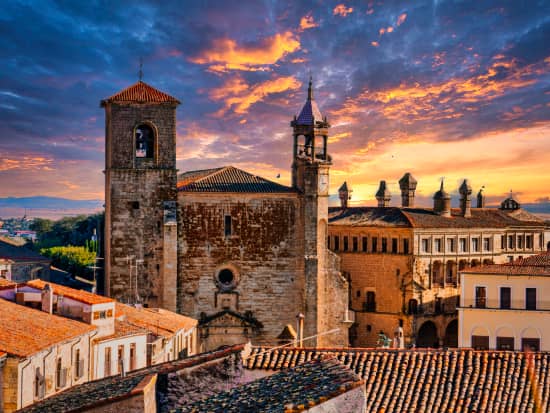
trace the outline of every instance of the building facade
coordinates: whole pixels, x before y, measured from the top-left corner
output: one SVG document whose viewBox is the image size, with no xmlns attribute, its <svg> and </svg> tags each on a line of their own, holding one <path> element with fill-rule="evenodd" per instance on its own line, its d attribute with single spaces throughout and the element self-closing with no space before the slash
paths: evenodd
<svg viewBox="0 0 550 413">
<path fill-rule="evenodd" d="M 550 303 L 548 299 L 550 292 L 550 252 L 516 260 L 511 263 L 473 268 L 461 272 L 461 302 L 458 310 L 459 322 L 459 346 L 480 349 L 550 351 Z"/>
<path fill-rule="evenodd" d="M 355 313 L 356 321 L 350 333 L 352 346 L 369 346 L 380 345 L 381 334 L 392 339 L 402 326 L 406 345 L 414 345 L 423 347 L 458 346 L 457 306 L 460 293 L 458 270 L 490 263 L 501 263 L 543 252 L 550 237 L 549 229 L 542 220 L 522 209 L 517 201 L 511 197 L 502 202 L 500 208 L 485 208 L 483 194 L 479 192 L 477 207 L 471 207 L 471 188 L 466 181 L 459 187 L 461 208 L 450 208 L 450 197 L 443 186 L 434 194 L 434 208 L 415 208 L 414 198 L 417 182 L 408 172 L 399 182 L 402 198 L 401 207 L 389 206 L 391 196 L 383 181 L 376 195 L 378 207 L 348 207 L 349 189 L 345 184 L 340 191 L 341 207 L 329 209 L 329 246 L 341 259 L 341 267 L 351 281 L 351 308 Z"/>
<path fill-rule="evenodd" d="M 175 176 L 175 111 L 178 101 L 141 81 L 101 102 L 106 114 L 106 282 L 108 294 L 122 301 L 138 300 L 149 306 L 158 306 L 200 319 L 200 329 L 204 350 L 242 341 L 273 342 L 288 324 L 295 325 L 297 316 L 304 315 L 304 337 L 314 336 L 309 345 L 347 345 L 349 323 L 348 300 L 348 283 L 339 270 L 339 259 L 326 248 L 328 225 L 328 182 L 331 159 L 327 151 L 329 123 L 321 114 L 314 99 L 310 81 L 307 100 L 300 113 L 291 122 L 293 140 L 292 187 L 284 186 L 230 166 L 213 169 L 188 172 Z"/>
</svg>

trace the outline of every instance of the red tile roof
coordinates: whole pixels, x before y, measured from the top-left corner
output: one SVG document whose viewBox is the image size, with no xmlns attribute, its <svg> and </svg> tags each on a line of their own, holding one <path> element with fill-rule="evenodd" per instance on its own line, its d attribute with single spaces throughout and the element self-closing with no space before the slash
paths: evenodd
<svg viewBox="0 0 550 413">
<path fill-rule="evenodd" d="M 101 101 L 101 105 L 103 106 L 108 103 L 164 103 L 179 104 L 180 102 L 175 98 L 141 81 L 138 82 L 115 94 Z"/>
<path fill-rule="evenodd" d="M 178 178 L 178 190 L 184 192 L 227 192 L 250 193 L 288 193 L 297 192 L 292 188 L 276 183 L 231 166 L 228 166 L 219 168 L 200 171 L 192 171 L 181 174 Z"/>
<path fill-rule="evenodd" d="M 510 263 L 485 265 L 467 269 L 461 272 L 476 274 L 499 274 L 512 276 L 517 275 L 529 275 L 550 276 L 550 252 L 545 252 L 543 253 L 516 260 Z"/>
<path fill-rule="evenodd" d="M 41 290 L 44 289 L 46 284 L 49 284 L 53 289 L 53 293 L 57 295 L 61 295 L 90 305 L 115 302 L 110 298 L 96 294 L 91 293 L 83 290 L 79 290 L 57 284 L 50 282 L 37 279 L 26 282 L 26 284 L 31 287 L 36 288 Z"/>
<path fill-rule="evenodd" d="M 197 325 L 198 321 L 192 318 L 188 317 L 164 309 L 138 308 L 116 302 L 116 314 L 123 316 L 126 322 L 145 329 L 154 334 L 166 337 L 170 337 L 179 330 L 189 330 Z"/>
<path fill-rule="evenodd" d="M 2 278 L 0 278 L 0 287 L 14 287 L 18 284 L 14 282 L 13 281 Z"/>
<path fill-rule="evenodd" d="M 476 351 L 468 349 L 447 351 L 429 350 L 336 349 L 284 348 L 261 354 L 267 348 L 254 348 L 250 357 L 245 360 L 246 368 L 276 370 L 290 368 L 308 361 L 330 355 L 335 357 L 365 380 L 366 395 L 368 412 L 453 412 L 457 413 L 480 412 L 550 412 L 550 399 L 548 390 L 550 386 L 550 353 L 531 353 L 496 351 Z"/>
<path fill-rule="evenodd" d="M 0 351 L 19 357 L 26 357 L 57 344 L 80 336 L 95 330 L 95 327 L 85 323 L 54 315 L 39 310 L 16 304 L 6 300 L 0 299 Z"/>
<path fill-rule="evenodd" d="M 125 337 L 139 335 L 145 335 L 149 333 L 149 331 L 143 328 L 141 328 L 125 321 L 115 320 L 115 333 L 109 336 L 102 337 L 94 340 L 94 342 L 102 342 L 120 338 Z"/>
</svg>

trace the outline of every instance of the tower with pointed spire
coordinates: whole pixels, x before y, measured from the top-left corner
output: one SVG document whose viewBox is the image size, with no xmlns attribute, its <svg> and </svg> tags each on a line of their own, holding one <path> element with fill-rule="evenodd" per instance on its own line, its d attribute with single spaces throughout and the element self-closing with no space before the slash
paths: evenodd
<svg viewBox="0 0 550 413">
<path fill-rule="evenodd" d="M 378 202 L 378 207 L 389 207 L 390 202 L 391 198 L 391 194 L 389 190 L 387 188 L 386 181 L 382 180 L 380 183 L 379 188 L 375 195 Z"/>
<path fill-rule="evenodd" d="M 467 179 L 465 179 L 459 188 L 460 198 L 460 203 L 461 215 L 467 218 L 471 217 L 471 199 L 472 189 Z"/>
<path fill-rule="evenodd" d="M 435 193 L 433 198 L 434 202 L 434 206 L 433 211 L 437 214 L 444 217 L 451 217 L 451 199 L 450 194 L 445 191 L 444 186 L 444 179 L 442 179 L 439 191 Z"/>
<path fill-rule="evenodd" d="M 330 126 L 325 116 L 323 117 L 314 98 L 312 80 L 310 76 L 306 101 L 298 115 L 294 117 L 290 124 L 293 130 L 293 145 L 292 186 L 303 195 L 302 203 L 304 222 L 305 260 L 306 301 L 305 306 L 305 336 L 316 335 L 323 331 L 326 321 L 331 315 L 325 313 L 327 309 L 324 284 L 327 256 L 329 252 L 326 247 L 328 227 L 329 171 L 331 164 L 331 159 L 327 151 L 328 133 Z M 323 342 L 323 338 L 314 339 L 316 345 Z"/>
</svg>

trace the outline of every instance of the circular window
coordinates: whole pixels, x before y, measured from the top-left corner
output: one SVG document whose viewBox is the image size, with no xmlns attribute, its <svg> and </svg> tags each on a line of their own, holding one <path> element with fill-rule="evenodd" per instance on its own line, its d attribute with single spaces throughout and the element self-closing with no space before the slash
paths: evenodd
<svg viewBox="0 0 550 413">
<path fill-rule="evenodd" d="M 228 269 L 224 269 L 219 272 L 218 277 L 219 282 L 223 285 L 221 286 L 227 287 L 231 286 L 233 283 L 235 278 L 233 272 Z"/>
</svg>

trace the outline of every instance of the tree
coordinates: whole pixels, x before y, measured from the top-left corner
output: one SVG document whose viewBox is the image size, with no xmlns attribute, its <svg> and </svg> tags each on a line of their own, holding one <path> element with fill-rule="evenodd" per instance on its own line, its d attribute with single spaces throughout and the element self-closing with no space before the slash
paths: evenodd
<svg viewBox="0 0 550 413">
<path fill-rule="evenodd" d="M 52 260 L 52 265 L 62 269 L 76 276 L 81 276 L 89 278 L 91 271 L 88 267 L 95 265 L 96 253 L 88 250 L 86 247 L 80 246 L 57 246 L 55 247 L 41 249 L 40 253 L 51 258 Z"/>
</svg>

